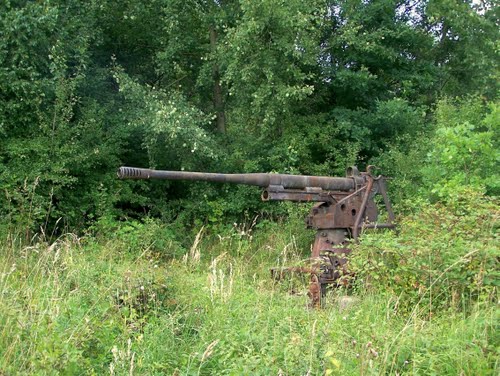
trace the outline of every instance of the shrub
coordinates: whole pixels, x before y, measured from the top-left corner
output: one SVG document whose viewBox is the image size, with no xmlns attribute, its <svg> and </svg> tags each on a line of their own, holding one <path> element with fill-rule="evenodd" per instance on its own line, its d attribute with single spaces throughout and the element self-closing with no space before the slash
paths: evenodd
<svg viewBox="0 0 500 376">
<path fill-rule="evenodd" d="M 480 190 L 485 190 L 488 194 L 493 195 L 500 193 L 500 176 L 498 170 L 498 163 L 500 159 L 500 148 L 498 134 L 500 125 L 499 116 L 500 112 L 497 102 L 486 105 L 478 98 L 471 98 L 454 103 L 449 100 L 443 100 L 439 102 L 436 112 L 436 130 L 431 149 L 425 161 L 425 165 L 422 171 L 423 179 L 433 196 L 442 199 L 454 196 L 454 192 L 462 186 L 475 187 Z"/>
<path fill-rule="evenodd" d="M 351 258 L 351 267 L 357 277 L 356 286 L 359 290 L 385 293 L 397 297 L 400 309 L 411 310 L 417 307 L 426 307 L 426 314 L 431 315 L 440 310 L 460 307 L 478 301 L 491 300 L 496 296 L 500 278 L 498 271 L 498 255 L 499 251 L 495 233 L 499 214 L 497 200 L 485 196 L 471 189 L 463 189 L 450 204 L 432 204 L 421 202 L 422 208 L 419 212 L 407 217 L 400 223 L 401 229 L 399 234 L 390 232 L 365 235 Z"/>
</svg>

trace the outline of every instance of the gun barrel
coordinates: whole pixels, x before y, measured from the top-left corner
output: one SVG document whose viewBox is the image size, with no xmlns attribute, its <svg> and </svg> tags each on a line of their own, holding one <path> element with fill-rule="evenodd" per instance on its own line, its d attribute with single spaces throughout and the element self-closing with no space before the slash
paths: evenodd
<svg viewBox="0 0 500 376">
<path fill-rule="evenodd" d="M 177 171 L 169 171 L 148 169 L 129 167 L 119 167 L 117 174 L 120 179 L 153 179 L 204 181 L 250 185 L 266 188 L 270 186 L 280 186 L 286 189 L 305 189 L 309 187 L 318 187 L 324 190 L 331 191 L 352 191 L 355 187 L 355 182 L 353 178 L 326 177 L 263 173 L 233 174 L 210 173 Z"/>
</svg>

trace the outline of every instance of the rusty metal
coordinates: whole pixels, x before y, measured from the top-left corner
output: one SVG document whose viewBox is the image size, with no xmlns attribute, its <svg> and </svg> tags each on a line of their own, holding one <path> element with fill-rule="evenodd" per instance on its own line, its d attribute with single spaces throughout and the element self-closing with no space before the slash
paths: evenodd
<svg viewBox="0 0 500 376">
<path fill-rule="evenodd" d="M 147 169 L 128 167 L 120 167 L 117 174 L 120 179 L 155 179 L 204 181 L 250 185 L 262 187 L 278 187 L 281 189 L 293 189 L 306 190 L 311 187 L 320 188 L 323 190 L 331 190 L 348 191 L 354 188 L 354 180 L 350 178 L 325 177 L 279 174 L 260 173 L 238 174 L 227 174 L 177 171 L 166 171 Z"/>
<path fill-rule="evenodd" d="M 347 168 L 346 178 L 259 173 L 243 174 L 229 174 L 157 170 L 127 167 L 120 167 L 117 174 L 120 179 L 155 179 L 205 181 L 259 186 L 263 188 L 261 199 L 266 201 L 316 202 L 306 219 L 306 227 L 317 231 L 312 248 L 311 268 L 285 268 L 280 271 L 280 279 L 284 271 L 311 273 L 311 279 L 309 293 L 312 305 L 319 306 L 328 286 L 337 286 L 346 284 L 348 275 L 347 256 L 351 251 L 346 245 L 350 239 L 357 240 L 361 231 L 367 229 L 394 229 L 394 214 L 387 194 L 385 177 L 372 175 L 373 166 L 368 166 L 366 172 L 359 172 L 356 167 Z M 378 208 L 374 197 L 381 194 L 388 219 L 388 223 L 378 223 Z"/>
</svg>

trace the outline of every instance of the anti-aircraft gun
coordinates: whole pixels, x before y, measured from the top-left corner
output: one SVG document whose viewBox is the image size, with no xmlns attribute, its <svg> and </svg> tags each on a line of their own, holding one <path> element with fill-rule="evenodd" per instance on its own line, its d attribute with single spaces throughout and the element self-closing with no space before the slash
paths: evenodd
<svg viewBox="0 0 500 376">
<path fill-rule="evenodd" d="M 261 197 L 263 201 L 282 201 L 311 202 L 315 203 L 306 219 L 306 227 L 317 231 L 312 248 L 312 268 L 288 268 L 293 271 L 311 272 L 310 294 L 313 305 L 318 305 L 328 285 L 339 285 L 343 283 L 343 277 L 346 273 L 346 256 L 351 250 L 345 246 L 349 239 L 356 240 L 363 229 L 385 228 L 394 229 L 394 216 L 386 189 L 386 179 L 383 175 L 376 176 L 372 175 L 373 166 L 368 166 L 367 171 L 360 173 L 356 167 L 347 168 L 346 177 L 307 176 L 267 173 L 229 174 L 157 170 L 129 167 L 120 167 L 117 174 L 120 179 L 153 179 L 202 181 L 251 185 L 264 188 Z M 378 207 L 383 204 L 387 214 L 387 223 L 378 223 Z M 377 204 L 376 195 L 381 195 L 381 204 Z"/>
</svg>

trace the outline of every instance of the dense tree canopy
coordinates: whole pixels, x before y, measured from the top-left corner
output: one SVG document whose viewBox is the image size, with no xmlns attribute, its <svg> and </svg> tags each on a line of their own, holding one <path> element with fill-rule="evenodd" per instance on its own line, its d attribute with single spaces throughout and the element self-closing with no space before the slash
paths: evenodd
<svg viewBox="0 0 500 376">
<path fill-rule="evenodd" d="M 212 1 L 192 0 L 112 1 L 0 1 L 0 212 L 12 223 L 29 220 L 33 227 L 56 224 L 60 220 L 69 227 L 82 226 L 103 215 L 138 215 L 149 212 L 172 219 L 180 206 L 193 209 L 204 219 L 258 205 L 246 187 L 192 186 L 117 182 L 113 171 L 121 164 L 168 169 L 188 169 L 229 172 L 272 171 L 317 174 L 341 174 L 346 165 L 376 160 L 387 165 L 398 150 L 403 154 L 414 153 L 416 141 L 426 144 L 436 125 L 435 107 L 442 98 L 475 97 L 486 110 L 481 113 L 490 120 L 463 129 L 462 136 L 475 131 L 489 134 L 491 171 L 495 169 L 498 132 L 493 108 L 498 90 L 498 9 L 494 1 L 442 0 L 347 0 L 325 1 L 312 0 Z M 457 123 L 470 124 L 469 119 L 460 119 Z M 436 137 L 449 137 L 441 130 Z"/>
</svg>

